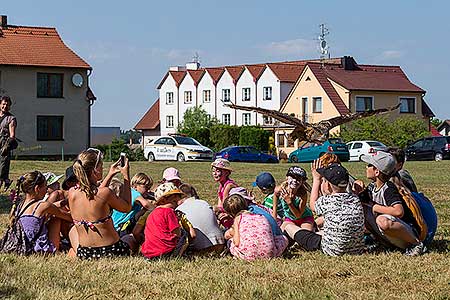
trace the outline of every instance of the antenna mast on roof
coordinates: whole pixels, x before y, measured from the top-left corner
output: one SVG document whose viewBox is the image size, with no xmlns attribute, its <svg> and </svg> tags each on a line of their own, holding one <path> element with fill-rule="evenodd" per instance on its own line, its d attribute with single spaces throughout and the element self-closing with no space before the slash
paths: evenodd
<svg viewBox="0 0 450 300">
<path fill-rule="evenodd" d="M 199 52 L 195 52 L 194 56 L 193 57 L 193 62 L 198 64 L 199 66 L 200 64 L 200 57 L 198 53 Z"/>
<path fill-rule="evenodd" d="M 328 28 L 323 23 L 319 25 L 320 29 L 320 33 L 318 38 L 319 42 L 320 51 L 321 55 L 320 58 L 322 61 L 327 58 L 330 58 L 330 53 L 328 43 L 325 38 L 326 36 L 330 34 L 330 32 Z"/>
</svg>

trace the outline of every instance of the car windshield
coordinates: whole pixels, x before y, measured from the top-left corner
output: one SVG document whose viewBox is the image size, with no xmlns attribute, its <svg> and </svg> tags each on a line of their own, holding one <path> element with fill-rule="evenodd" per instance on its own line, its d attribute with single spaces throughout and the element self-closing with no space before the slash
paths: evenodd
<svg viewBox="0 0 450 300">
<path fill-rule="evenodd" d="M 332 138 L 334 139 L 330 139 L 328 140 L 330 144 L 339 144 L 343 143 L 342 139 L 338 138 Z"/>
<path fill-rule="evenodd" d="M 188 137 L 174 136 L 173 137 L 177 142 L 178 144 L 183 145 L 200 145 L 197 141 L 192 138 Z"/>
<path fill-rule="evenodd" d="M 383 143 L 379 142 L 366 142 L 372 147 L 386 147 Z"/>
</svg>

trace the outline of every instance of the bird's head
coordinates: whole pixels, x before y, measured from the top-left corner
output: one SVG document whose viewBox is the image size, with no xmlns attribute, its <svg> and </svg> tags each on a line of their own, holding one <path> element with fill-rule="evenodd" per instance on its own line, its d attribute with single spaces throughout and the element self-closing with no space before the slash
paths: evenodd
<svg viewBox="0 0 450 300">
<path fill-rule="evenodd" d="M 321 131 L 314 127 L 308 127 L 305 132 L 306 132 L 306 139 L 309 141 L 313 142 L 322 143 L 329 139 L 329 135 L 328 131 Z"/>
</svg>

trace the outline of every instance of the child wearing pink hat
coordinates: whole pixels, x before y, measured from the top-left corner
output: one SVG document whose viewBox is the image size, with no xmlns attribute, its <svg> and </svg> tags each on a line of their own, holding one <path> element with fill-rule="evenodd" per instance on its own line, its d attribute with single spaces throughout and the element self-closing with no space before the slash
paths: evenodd
<svg viewBox="0 0 450 300">
<path fill-rule="evenodd" d="M 162 183 L 169 182 L 173 183 L 176 187 L 180 187 L 182 183 L 181 177 L 179 172 L 176 168 L 170 167 L 168 168 L 166 168 L 163 172 L 163 178 Z"/>
</svg>

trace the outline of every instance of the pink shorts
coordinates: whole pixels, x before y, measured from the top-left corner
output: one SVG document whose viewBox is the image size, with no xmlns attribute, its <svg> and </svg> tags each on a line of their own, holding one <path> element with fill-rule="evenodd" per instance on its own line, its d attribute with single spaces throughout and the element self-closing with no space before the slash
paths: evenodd
<svg viewBox="0 0 450 300">
<path fill-rule="evenodd" d="M 300 227 L 303 223 L 308 223 L 313 225 L 314 223 L 314 217 L 312 216 L 308 216 L 306 217 L 294 220 L 291 219 L 287 217 L 285 219 L 286 222 L 291 222 Z"/>
</svg>

